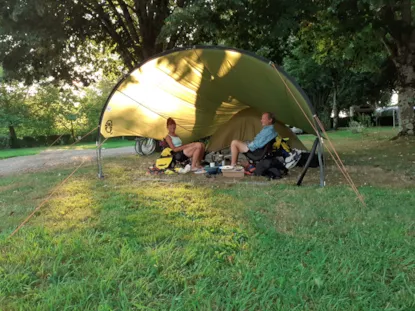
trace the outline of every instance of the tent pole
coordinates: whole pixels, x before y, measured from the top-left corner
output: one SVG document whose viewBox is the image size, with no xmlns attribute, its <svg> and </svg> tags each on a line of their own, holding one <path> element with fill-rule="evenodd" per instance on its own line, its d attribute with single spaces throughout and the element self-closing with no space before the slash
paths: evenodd
<svg viewBox="0 0 415 311">
<path fill-rule="evenodd" d="M 96 153 L 97 157 L 98 173 L 98 178 L 102 179 L 103 178 L 104 178 L 103 172 L 102 157 L 102 137 L 100 133 L 99 133 L 97 137 L 96 145 L 97 145 Z"/>
<path fill-rule="evenodd" d="M 318 141 L 318 158 L 320 170 L 320 186 L 323 187 L 325 186 L 325 177 L 324 166 L 325 164 L 323 160 L 323 139 L 319 134 Z"/>
<path fill-rule="evenodd" d="M 321 130 L 316 120 L 318 118 L 316 114 L 313 117 L 314 121 L 314 125 L 317 130 L 316 129 L 316 134 L 318 138 L 318 157 L 320 172 L 320 186 L 323 187 L 325 186 L 325 172 L 324 167 L 325 163 L 324 158 L 324 146 L 323 148 L 324 141 Z"/>
<path fill-rule="evenodd" d="M 319 142 L 319 138 L 317 137 L 314 142 L 309 156 L 308 158 L 301 174 L 297 181 L 297 186 L 301 186 L 303 180 L 308 170 L 310 164 L 312 160 L 315 156 L 315 152 L 318 144 Z"/>
</svg>

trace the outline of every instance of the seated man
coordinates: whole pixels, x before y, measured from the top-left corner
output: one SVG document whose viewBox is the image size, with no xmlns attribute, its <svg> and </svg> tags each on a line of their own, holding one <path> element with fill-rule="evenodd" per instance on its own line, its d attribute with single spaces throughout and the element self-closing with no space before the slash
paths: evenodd
<svg viewBox="0 0 415 311">
<path fill-rule="evenodd" d="M 247 144 L 241 141 L 236 140 L 232 141 L 231 146 L 231 153 L 232 155 L 231 166 L 236 166 L 239 154 L 240 153 L 245 153 L 249 151 L 254 151 L 263 147 L 270 141 L 275 138 L 277 134 L 274 128 L 273 124 L 275 124 L 275 117 L 271 112 L 267 112 L 262 115 L 261 121 L 263 128 L 257 135 L 251 143 Z"/>
</svg>

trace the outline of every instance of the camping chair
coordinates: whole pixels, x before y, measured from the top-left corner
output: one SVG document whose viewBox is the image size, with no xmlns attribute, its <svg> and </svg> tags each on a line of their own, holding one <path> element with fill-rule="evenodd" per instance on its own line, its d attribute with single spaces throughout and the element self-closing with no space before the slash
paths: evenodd
<svg viewBox="0 0 415 311">
<path fill-rule="evenodd" d="M 185 166 L 191 163 L 191 160 L 188 158 L 184 160 L 180 159 L 178 156 L 178 154 L 172 151 L 172 155 L 174 164 L 174 167 L 177 163 L 178 164 L 184 167 Z M 161 142 L 160 140 L 160 146 L 162 150 L 163 150 L 168 147 L 169 147 L 168 144 L 164 138 Z"/>
<path fill-rule="evenodd" d="M 265 145 L 265 146 L 254 151 L 249 151 L 243 154 L 249 159 L 249 160 L 253 162 L 257 162 L 267 157 L 272 154 L 272 151 L 273 145 L 275 142 L 275 138 L 274 138 Z"/>
</svg>

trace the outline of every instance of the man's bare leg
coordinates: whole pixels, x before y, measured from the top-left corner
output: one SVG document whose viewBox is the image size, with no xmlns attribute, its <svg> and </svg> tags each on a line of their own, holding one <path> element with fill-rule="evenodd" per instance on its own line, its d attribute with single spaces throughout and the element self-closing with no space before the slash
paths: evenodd
<svg viewBox="0 0 415 311">
<path fill-rule="evenodd" d="M 231 144 L 231 153 L 232 155 L 231 166 L 236 166 L 239 154 L 240 153 L 244 153 L 249 151 L 249 149 L 245 142 L 234 140 Z"/>
</svg>

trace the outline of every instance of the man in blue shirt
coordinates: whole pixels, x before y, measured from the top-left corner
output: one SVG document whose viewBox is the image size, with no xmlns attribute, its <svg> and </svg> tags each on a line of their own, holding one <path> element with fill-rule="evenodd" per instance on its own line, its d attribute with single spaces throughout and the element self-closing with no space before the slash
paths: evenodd
<svg viewBox="0 0 415 311">
<path fill-rule="evenodd" d="M 263 128 L 257 135 L 251 143 L 247 144 L 241 141 L 236 140 L 232 141 L 231 145 L 231 149 L 232 157 L 231 166 L 236 166 L 239 154 L 240 153 L 245 153 L 249 151 L 254 151 L 263 147 L 270 141 L 275 138 L 277 134 L 274 128 L 273 124 L 275 124 L 275 117 L 271 112 L 267 112 L 262 115 L 261 121 Z"/>
</svg>

